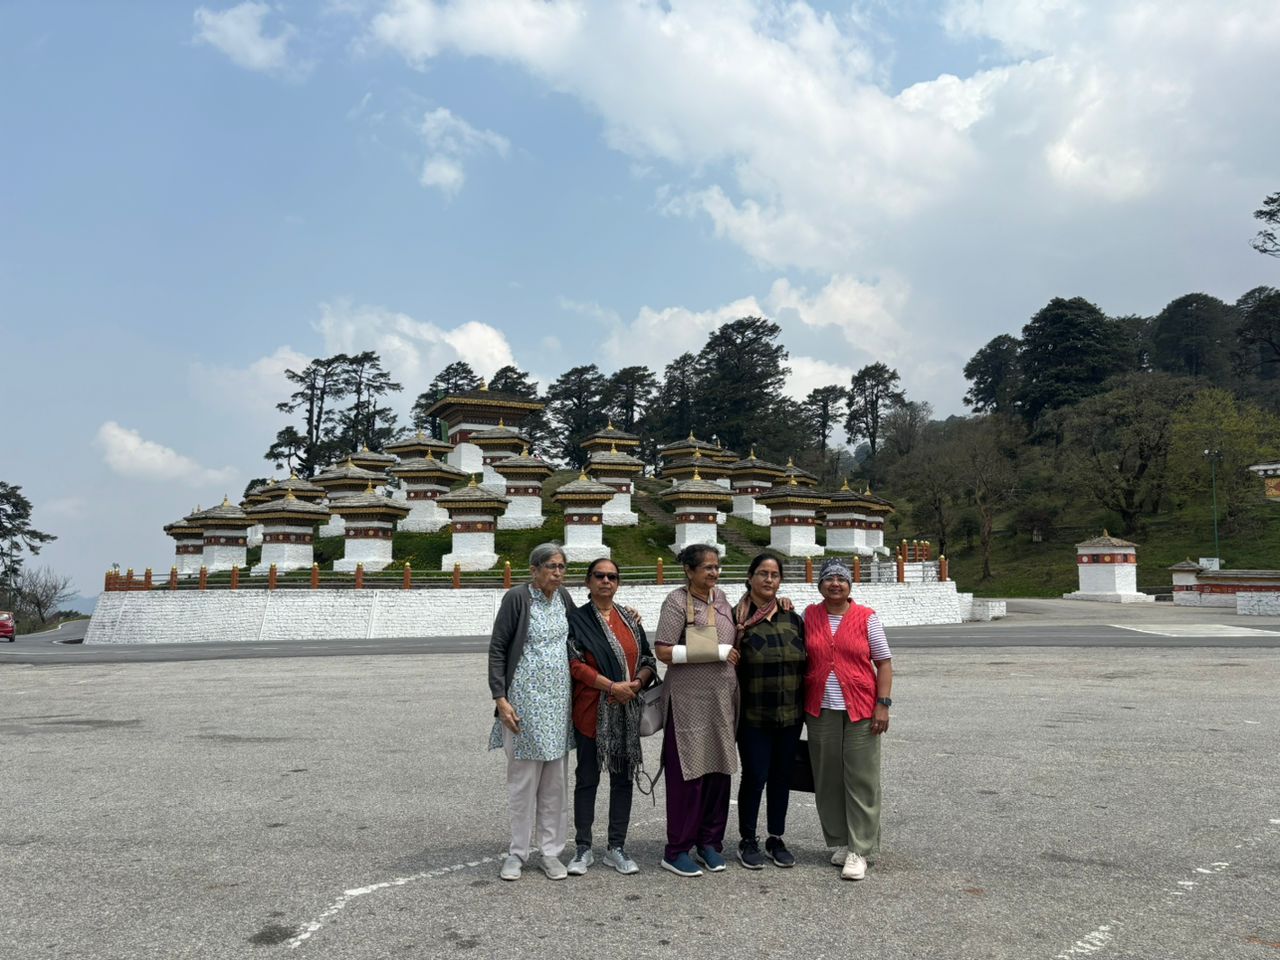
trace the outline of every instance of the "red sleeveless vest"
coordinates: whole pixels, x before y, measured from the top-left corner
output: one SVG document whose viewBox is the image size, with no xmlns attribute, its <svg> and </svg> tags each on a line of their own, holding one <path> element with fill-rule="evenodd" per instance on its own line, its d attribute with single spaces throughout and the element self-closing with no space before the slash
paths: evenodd
<svg viewBox="0 0 1280 960">
<path fill-rule="evenodd" d="M 809 715 L 818 716 L 828 675 L 834 670 L 843 694 L 850 720 L 856 722 L 872 717 L 875 707 L 877 684 L 876 673 L 871 660 L 866 623 L 874 610 L 852 603 L 833 638 L 826 608 L 822 603 L 810 605 L 805 612 L 805 640 L 808 658 L 805 680 L 805 710 Z"/>
</svg>

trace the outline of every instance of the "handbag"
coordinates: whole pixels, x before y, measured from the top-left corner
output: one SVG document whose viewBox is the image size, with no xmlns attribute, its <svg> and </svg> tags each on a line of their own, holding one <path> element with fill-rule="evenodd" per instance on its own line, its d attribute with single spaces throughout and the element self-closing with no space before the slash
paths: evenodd
<svg viewBox="0 0 1280 960">
<path fill-rule="evenodd" d="M 655 678 L 653 683 L 638 694 L 641 708 L 640 727 L 640 735 L 644 737 L 651 736 L 664 728 L 665 722 L 665 712 L 661 678 Z"/>
<path fill-rule="evenodd" d="M 710 624 L 703 626 L 695 625 L 695 615 L 692 599 L 692 594 L 687 592 L 686 598 L 687 610 L 685 629 L 685 643 L 688 663 L 716 662 L 720 660 L 719 649 L 719 639 L 716 624 L 717 611 L 713 601 L 709 606 L 711 611 Z"/>
<path fill-rule="evenodd" d="M 797 743 L 796 753 L 793 762 L 790 780 L 790 790 L 799 792 L 816 793 L 812 764 L 807 739 L 800 739 Z"/>
</svg>

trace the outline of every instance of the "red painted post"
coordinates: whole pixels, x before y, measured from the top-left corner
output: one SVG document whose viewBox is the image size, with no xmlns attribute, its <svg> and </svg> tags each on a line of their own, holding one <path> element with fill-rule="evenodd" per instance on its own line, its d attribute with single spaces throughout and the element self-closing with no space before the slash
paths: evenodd
<svg viewBox="0 0 1280 960">
<path fill-rule="evenodd" d="M 176 591 L 178 587 L 178 571 L 176 566 L 172 566 L 169 576 L 169 589 L 172 591 Z"/>
<path fill-rule="evenodd" d="M 310 584 L 310 588 L 314 590 L 319 587 L 319 568 L 318 563 L 313 562 L 311 569 Z"/>
<path fill-rule="evenodd" d="M 358 590 L 363 589 L 364 585 L 364 569 L 362 563 L 358 562 L 355 571 L 355 580 L 354 587 Z"/>
<path fill-rule="evenodd" d="M 125 580 L 125 591 L 131 591 L 135 589 L 134 573 L 132 568 L 128 568 Z"/>
<path fill-rule="evenodd" d="M 897 559 L 897 583 L 905 583 L 905 564 L 906 562 L 904 557 L 901 553 Z"/>
<path fill-rule="evenodd" d="M 230 590 L 237 590 L 239 585 L 240 569 L 238 565 L 234 565 L 231 569 L 230 586 Z"/>
<path fill-rule="evenodd" d="M 949 578 L 949 561 L 945 555 L 941 555 L 939 559 L 939 582 L 947 582 Z"/>
<path fill-rule="evenodd" d="M 412 588 L 412 573 L 410 561 L 405 561 L 403 569 L 403 575 L 402 588 L 408 590 Z"/>
<path fill-rule="evenodd" d="M 658 557 L 656 565 L 656 582 L 659 586 L 664 584 L 664 565 L 662 557 Z"/>
<path fill-rule="evenodd" d="M 460 563 L 455 562 L 453 569 L 452 580 L 452 585 L 454 589 L 460 589 L 461 585 L 461 570 Z"/>
<path fill-rule="evenodd" d="M 151 568 L 146 568 L 144 572 L 144 580 L 143 589 L 148 591 L 152 589 L 153 576 Z"/>
<path fill-rule="evenodd" d="M 198 589 L 202 591 L 207 590 L 207 584 L 208 574 L 207 567 L 202 565 L 199 572 L 199 580 Z"/>
<path fill-rule="evenodd" d="M 931 560 L 931 542 L 925 540 L 924 545 L 924 560 L 927 562 Z"/>
<path fill-rule="evenodd" d="M 805 564 L 805 584 L 813 583 L 814 579 L 813 562 L 811 557 L 806 557 Z"/>
<path fill-rule="evenodd" d="M 853 559 L 853 568 L 852 566 L 853 579 L 855 583 L 860 583 L 862 579 L 861 572 L 861 557 L 855 555 Z"/>
<path fill-rule="evenodd" d="M 512 585 L 512 570 L 510 561 L 505 561 L 504 565 L 503 582 L 504 589 L 510 589 Z"/>
<path fill-rule="evenodd" d="M 273 562 L 268 569 L 268 590 L 277 590 L 278 576 L 277 565 Z"/>
<path fill-rule="evenodd" d="M 104 592 L 112 592 L 112 570 L 107 570 L 104 576 L 104 586 L 103 588 Z"/>
</svg>

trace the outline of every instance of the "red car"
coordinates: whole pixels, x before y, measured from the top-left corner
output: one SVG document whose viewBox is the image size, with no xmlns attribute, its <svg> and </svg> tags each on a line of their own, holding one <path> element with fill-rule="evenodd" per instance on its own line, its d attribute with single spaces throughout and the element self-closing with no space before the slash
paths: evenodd
<svg viewBox="0 0 1280 960">
<path fill-rule="evenodd" d="M 6 639 L 10 642 L 14 642 L 16 630 L 13 613 L 6 611 L 0 611 L 0 639 Z"/>
</svg>

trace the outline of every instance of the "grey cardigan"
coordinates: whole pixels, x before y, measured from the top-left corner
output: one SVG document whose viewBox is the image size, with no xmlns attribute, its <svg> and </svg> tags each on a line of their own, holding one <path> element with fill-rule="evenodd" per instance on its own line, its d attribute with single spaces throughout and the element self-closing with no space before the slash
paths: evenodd
<svg viewBox="0 0 1280 960">
<path fill-rule="evenodd" d="M 530 606 L 530 587 L 527 582 L 513 587 L 504 595 L 493 625 L 488 656 L 490 693 L 494 699 L 507 696 L 527 638 Z M 569 591 L 562 586 L 557 593 L 566 607 L 566 617 L 576 608 Z M 569 649 L 566 642 L 566 658 Z"/>
</svg>

